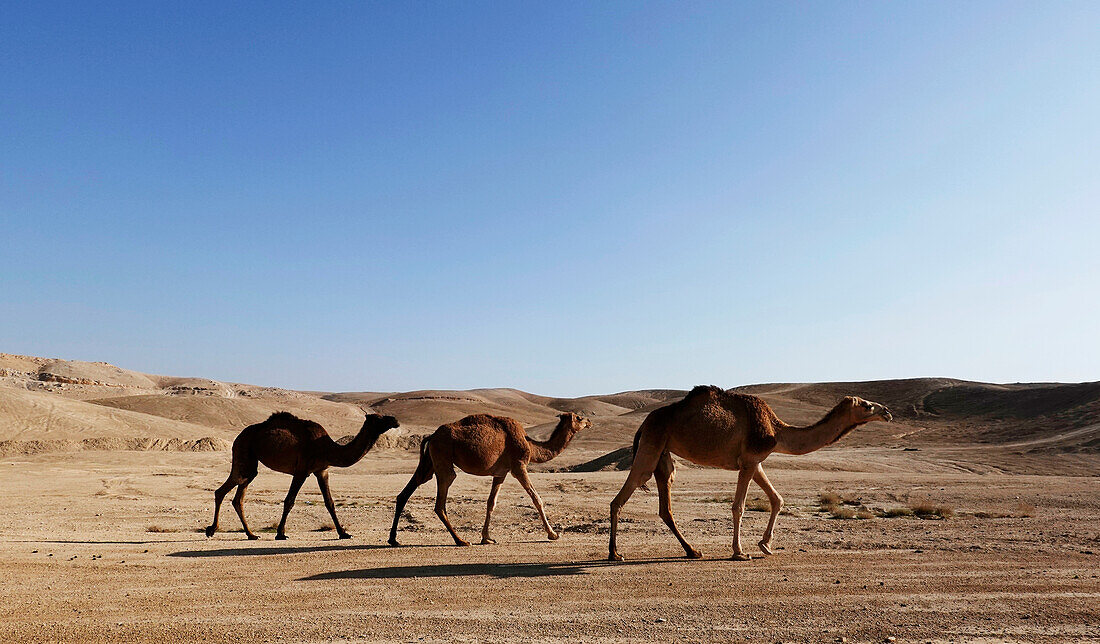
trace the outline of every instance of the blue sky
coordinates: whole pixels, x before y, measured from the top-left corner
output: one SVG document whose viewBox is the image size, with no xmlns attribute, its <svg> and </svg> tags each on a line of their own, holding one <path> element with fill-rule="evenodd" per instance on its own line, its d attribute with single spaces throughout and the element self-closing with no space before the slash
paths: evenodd
<svg viewBox="0 0 1100 644">
<path fill-rule="evenodd" d="M 1095 3 L 248 3 L 4 3 L 0 20 L 0 351 L 111 362 L 148 372 L 324 390 L 394 390 L 511 386 L 545 394 L 576 395 L 650 387 L 942 376 L 1001 382 L 1098 380 L 1100 243 L 1100 6 Z"/>
</svg>

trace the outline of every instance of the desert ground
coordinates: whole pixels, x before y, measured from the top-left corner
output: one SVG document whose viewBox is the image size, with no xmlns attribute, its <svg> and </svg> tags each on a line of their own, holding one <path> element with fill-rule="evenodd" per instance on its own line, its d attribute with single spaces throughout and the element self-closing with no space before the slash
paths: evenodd
<svg viewBox="0 0 1100 644">
<path fill-rule="evenodd" d="M 705 558 L 690 561 L 657 516 L 656 492 L 638 491 L 624 510 L 619 543 L 627 562 L 607 563 L 608 504 L 626 478 L 618 456 L 648 411 L 684 396 L 684 390 L 653 390 L 563 400 L 506 389 L 453 392 L 298 392 L 202 379 L 142 375 L 113 365 L 0 354 L 0 464 L 6 492 L 0 499 L 0 641 L 562 641 L 756 641 L 1041 642 L 1100 641 L 1100 383 L 996 385 L 941 379 L 815 384 L 772 384 L 739 388 L 763 396 L 783 419 L 796 423 L 813 423 L 842 395 L 855 394 L 890 405 L 896 421 L 864 426 L 836 445 L 802 457 L 773 455 L 764 466 L 787 503 L 775 535 L 776 555 L 732 562 L 730 505 L 736 474 L 679 462 L 672 505 L 680 527 Z M 415 467 L 419 435 L 472 412 L 498 413 L 520 419 L 533 437 L 545 437 L 561 410 L 586 414 L 594 422 L 556 460 L 532 468 L 532 479 L 562 537 L 548 542 L 528 497 L 512 478 L 502 488 L 491 529 L 497 545 L 455 547 L 433 512 L 434 484 L 426 484 L 411 500 L 399 534 L 403 548 L 385 545 L 395 498 Z M 290 477 L 262 468 L 245 499 L 245 512 L 262 539 L 248 542 L 228 501 L 222 509 L 221 531 L 207 539 L 214 490 L 229 472 L 229 446 L 240 429 L 280 409 L 321 422 L 335 438 L 356 432 L 365 409 L 394 415 L 403 423 L 352 468 L 331 470 L 330 481 L 349 540 L 337 539 L 314 481 L 308 480 L 288 521 L 289 541 L 272 540 Z M 477 542 L 490 480 L 461 474 L 450 491 L 448 511 L 459 532 Z M 768 519 L 762 492 L 753 487 L 742 538 L 751 552 Z"/>
</svg>

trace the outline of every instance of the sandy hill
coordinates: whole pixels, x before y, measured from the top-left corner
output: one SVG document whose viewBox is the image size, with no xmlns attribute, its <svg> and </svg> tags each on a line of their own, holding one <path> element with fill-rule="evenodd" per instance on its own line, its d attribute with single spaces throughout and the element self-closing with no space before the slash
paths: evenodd
<svg viewBox="0 0 1100 644">
<path fill-rule="evenodd" d="M 572 411 L 592 418 L 594 427 L 576 438 L 576 448 L 609 451 L 628 445 L 637 428 L 651 410 L 681 398 L 687 390 L 652 389 L 572 398 L 546 397 L 513 389 L 429 390 L 406 392 L 305 392 L 211 380 L 143 374 L 102 362 L 89 362 L 0 354 L 0 453 L 77 449 L 203 449 L 227 447 L 242 427 L 262 420 L 275 411 L 284 410 L 321 422 L 335 438 L 357 432 L 365 409 L 396 416 L 403 426 L 379 446 L 415 446 L 413 437 L 472 413 L 488 413 L 515 417 L 536 437 L 548 436 L 561 412 Z M 1100 452 L 1100 383 L 987 384 L 942 378 L 924 378 L 860 382 L 757 384 L 734 389 L 763 397 L 782 419 L 797 425 L 815 422 L 844 395 L 857 395 L 889 405 L 896 415 L 895 423 L 874 425 L 847 438 L 844 446 L 1009 445 L 1032 451 Z"/>
</svg>

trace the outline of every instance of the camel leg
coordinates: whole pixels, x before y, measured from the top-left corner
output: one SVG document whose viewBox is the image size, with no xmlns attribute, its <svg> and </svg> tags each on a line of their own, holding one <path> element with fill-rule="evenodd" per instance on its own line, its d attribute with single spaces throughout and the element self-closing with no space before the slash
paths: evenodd
<svg viewBox="0 0 1100 644">
<path fill-rule="evenodd" d="M 332 498 L 329 486 L 327 469 L 315 473 L 316 478 L 326 506 L 332 518 L 335 528 L 340 539 L 348 539 L 352 536 L 345 531 L 339 522 L 336 514 L 334 502 Z"/>
<path fill-rule="evenodd" d="M 307 476 L 308 475 L 294 475 L 290 488 L 284 502 L 283 513 L 277 531 L 275 538 L 277 540 L 286 540 L 285 527 L 287 517 L 294 504 L 297 495 Z"/>
<path fill-rule="evenodd" d="M 493 476 L 492 487 L 488 498 L 485 522 L 483 527 L 481 544 L 495 544 L 495 541 L 489 537 L 489 528 L 491 515 L 495 507 L 496 498 L 501 484 L 505 481 L 505 476 Z"/>
<path fill-rule="evenodd" d="M 422 450 L 421 459 L 415 472 L 410 480 L 397 497 L 394 517 L 388 542 L 392 546 L 399 546 L 397 539 L 397 528 L 400 517 L 409 499 L 418 487 L 431 480 L 434 474 L 431 457 L 426 450 Z"/>
<path fill-rule="evenodd" d="M 684 549 L 687 557 L 691 559 L 697 559 L 702 557 L 701 553 L 691 546 L 677 528 L 671 510 L 671 484 L 674 478 L 675 465 L 669 452 L 665 451 L 661 456 L 655 471 L 655 477 L 659 495 L 659 514 Z"/>
<path fill-rule="evenodd" d="M 437 495 L 435 508 L 435 512 L 450 533 L 457 546 L 469 546 L 470 544 L 459 536 L 450 522 L 446 514 L 446 507 L 447 495 L 449 487 L 456 477 L 453 468 L 443 472 L 436 472 L 437 488 Z"/>
<path fill-rule="evenodd" d="M 740 527 L 745 508 L 745 503 L 749 484 L 752 480 L 757 470 L 757 465 L 755 464 L 750 467 L 742 468 L 738 473 L 738 481 L 732 508 L 734 528 L 734 536 L 733 545 L 734 553 L 732 559 L 739 561 L 745 561 L 751 559 L 749 555 L 743 552 L 740 539 Z"/>
<path fill-rule="evenodd" d="M 610 511 L 609 561 L 624 561 L 623 556 L 617 551 L 617 528 L 619 513 L 634 491 L 651 477 L 658 463 L 660 455 L 663 450 L 644 442 L 640 444 L 627 479 L 619 493 L 611 502 Z"/>
<path fill-rule="evenodd" d="M 239 484 L 235 495 L 232 502 L 233 506 L 239 517 L 245 533 L 249 540 L 256 540 L 260 538 L 250 531 L 246 521 L 243 510 L 243 500 L 246 490 L 252 479 L 250 478 Z"/>
<path fill-rule="evenodd" d="M 540 497 L 531 484 L 525 464 L 519 463 L 512 471 L 513 475 L 527 492 L 531 498 L 537 510 L 549 540 L 557 540 L 560 536 L 551 526 L 546 516 L 543 504 Z"/>
<path fill-rule="evenodd" d="M 232 473 L 225 483 L 216 490 L 214 494 L 215 500 L 213 523 L 205 529 L 206 537 L 212 537 L 218 528 L 219 520 L 220 508 L 224 498 L 229 491 L 242 482 Z"/>
<path fill-rule="evenodd" d="M 779 514 L 783 506 L 783 500 L 768 479 L 763 470 L 762 466 L 758 466 L 753 479 L 768 496 L 771 510 L 769 522 L 761 540 L 758 545 L 762 552 L 769 555 L 773 554 L 771 547 L 771 542 L 774 528 Z"/>
</svg>

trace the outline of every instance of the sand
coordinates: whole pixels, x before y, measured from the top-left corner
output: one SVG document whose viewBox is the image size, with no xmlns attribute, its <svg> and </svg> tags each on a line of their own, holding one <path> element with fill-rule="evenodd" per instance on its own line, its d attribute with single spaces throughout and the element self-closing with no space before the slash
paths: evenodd
<svg viewBox="0 0 1100 644">
<path fill-rule="evenodd" d="M 228 472 L 227 444 L 243 424 L 286 404 L 350 434 L 369 395 L 301 392 L 119 372 L 94 362 L 99 384 L 40 381 L 35 368 L 55 361 L 9 356 L 0 383 L 0 438 L 10 446 L 0 457 L 6 493 L 0 498 L 0 641 L 562 641 L 830 641 L 1037 642 L 1100 641 L 1100 458 L 1090 446 L 1098 434 L 1090 385 L 1048 391 L 1033 385 L 1005 398 L 995 384 L 915 381 L 762 386 L 782 416 L 813 415 L 839 390 L 868 389 L 897 398 L 886 403 L 938 401 L 944 409 L 901 411 L 898 423 L 869 425 L 838 446 L 801 457 L 772 456 L 764 465 L 788 505 L 775 534 L 776 555 L 730 562 L 732 473 L 680 465 L 672 504 L 679 526 L 705 558 L 689 561 L 657 515 L 656 493 L 638 492 L 624 510 L 620 546 L 628 561 L 610 565 L 606 560 L 608 504 L 626 477 L 622 471 L 570 472 L 569 468 L 625 445 L 647 409 L 674 394 L 646 392 L 563 400 L 504 390 L 376 395 L 406 409 L 417 430 L 448 412 L 447 396 L 517 410 L 536 434 L 547 431 L 555 409 L 588 405 L 595 427 L 531 477 L 563 538 L 549 543 L 526 495 L 511 478 L 501 490 L 492 526 L 497 545 L 456 548 L 433 513 L 434 485 L 423 486 L 410 502 L 398 549 L 385 546 L 394 500 L 416 464 L 414 451 L 378 447 L 352 468 L 331 470 L 331 483 L 342 522 L 355 538 L 337 540 L 313 480 L 306 483 L 288 523 L 289 542 L 272 540 L 289 477 L 262 469 L 246 498 L 246 512 L 262 540 L 247 542 L 229 503 L 222 510 L 222 531 L 209 540 L 199 530 L 210 522 L 213 492 Z M 450 493 L 449 515 L 469 539 L 478 535 L 490 480 L 460 474 Z M 831 491 L 874 513 L 924 503 L 952 510 L 949 518 L 836 519 L 819 508 L 818 494 Z M 751 552 L 767 521 L 767 512 L 747 512 L 743 540 Z M 978 410 L 962 409 L 950 393 L 957 386 L 975 387 Z M 180 446 L 203 435 L 221 441 L 205 452 Z M 141 439 L 158 439 L 129 450 L 97 439 Z M 47 439 L 59 441 L 34 450 L 21 448 Z M 70 379 L 84 378 L 80 369 L 64 369 Z"/>
</svg>

